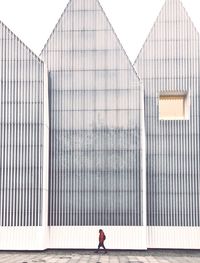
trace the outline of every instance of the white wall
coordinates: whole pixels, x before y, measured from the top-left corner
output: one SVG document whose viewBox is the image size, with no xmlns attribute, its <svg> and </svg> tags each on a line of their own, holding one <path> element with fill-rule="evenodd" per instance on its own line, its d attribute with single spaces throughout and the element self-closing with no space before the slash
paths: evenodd
<svg viewBox="0 0 200 263">
<path fill-rule="evenodd" d="M 106 237 L 105 244 L 106 248 L 111 249 L 146 249 L 146 227 L 137 227 L 115 226 L 96 226 L 64 227 L 57 227 L 53 226 L 55 227 L 50 227 L 50 231 L 49 248 L 64 248 L 68 249 L 72 248 L 85 249 L 92 249 L 97 248 L 98 244 L 99 229 L 101 228 L 105 233 Z"/>
<path fill-rule="evenodd" d="M 47 245 L 45 241 L 45 228 L 43 227 L 0 227 L 0 250 L 42 250 L 46 249 Z"/>
<path fill-rule="evenodd" d="M 155 248 L 176 249 L 200 249 L 200 227 L 161 227 L 155 226 L 157 227 L 148 227 L 147 230 L 148 239 L 147 242 L 147 247 L 150 248 Z"/>
<path fill-rule="evenodd" d="M 109 249 L 119 249 L 142 250 L 149 248 L 168 249 L 200 249 L 200 227 L 121 227 L 102 226 L 74 227 L 57 227 L 52 227 L 0 227 L 0 250 L 43 250 L 48 248 L 55 249 L 93 249 L 97 248 L 98 242 L 98 231 L 100 227 L 105 231 L 106 237 L 105 246 Z"/>
</svg>

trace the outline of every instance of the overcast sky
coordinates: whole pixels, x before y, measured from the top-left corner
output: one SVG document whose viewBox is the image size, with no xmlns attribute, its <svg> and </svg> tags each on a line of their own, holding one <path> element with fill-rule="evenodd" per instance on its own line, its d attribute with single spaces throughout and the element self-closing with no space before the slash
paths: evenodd
<svg viewBox="0 0 200 263">
<path fill-rule="evenodd" d="M 38 55 L 42 49 L 65 7 L 68 4 L 69 0 L 0 0 L 0 20 L 5 24 L 27 45 Z M 132 62 L 135 60 L 143 44 L 165 1 L 166 0 L 99 0 L 122 44 Z M 197 29 L 200 31 L 200 0 L 181 0 L 184 6 L 188 12 Z"/>
</svg>

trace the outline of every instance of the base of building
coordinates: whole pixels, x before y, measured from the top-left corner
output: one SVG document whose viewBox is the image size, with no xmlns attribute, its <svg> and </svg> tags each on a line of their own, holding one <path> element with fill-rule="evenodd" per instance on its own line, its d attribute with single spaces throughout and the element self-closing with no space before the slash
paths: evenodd
<svg viewBox="0 0 200 263">
<path fill-rule="evenodd" d="M 74 248 L 81 249 L 92 249 L 97 248 L 98 244 L 99 229 L 102 228 L 106 235 L 105 247 L 111 249 L 133 249 L 142 250 L 147 249 L 146 242 L 146 227 L 137 227 L 115 226 L 93 226 L 67 227 L 57 227 L 53 226 L 55 227 L 50 227 L 50 231 L 49 248 L 54 248 L 70 249 Z"/>
<path fill-rule="evenodd" d="M 47 248 L 48 240 L 48 232 L 46 228 L 42 227 L 0 227 L 0 250 L 43 250 Z"/>
<path fill-rule="evenodd" d="M 165 227 L 161 226 L 161 227 L 156 226 L 154 227 L 147 227 L 147 246 L 148 248 L 167 249 L 200 249 L 200 227 Z"/>
<path fill-rule="evenodd" d="M 200 249 L 200 227 L 137 227 L 115 226 L 75 226 L 77 227 L 69 226 L 55 226 L 51 227 L 0 227 L 0 250 L 34 250 L 57 249 L 95 249 L 98 244 L 98 232 L 101 227 L 105 231 L 106 237 L 105 245 L 107 249 L 134 250 L 146 250 L 147 248 L 160 249 Z"/>
</svg>

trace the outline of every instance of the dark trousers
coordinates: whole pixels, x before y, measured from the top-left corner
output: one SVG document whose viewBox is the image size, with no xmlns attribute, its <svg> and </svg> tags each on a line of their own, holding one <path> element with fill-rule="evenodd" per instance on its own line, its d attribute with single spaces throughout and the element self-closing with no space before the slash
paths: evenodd
<svg viewBox="0 0 200 263">
<path fill-rule="evenodd" d="M 100 249 L 101 246 L 105 251 L 106 253 L 107 251 L 104 245 L 104 242 L 100 242 L 98 246 L 98 248 L 97 253 Z"/>
</svg>

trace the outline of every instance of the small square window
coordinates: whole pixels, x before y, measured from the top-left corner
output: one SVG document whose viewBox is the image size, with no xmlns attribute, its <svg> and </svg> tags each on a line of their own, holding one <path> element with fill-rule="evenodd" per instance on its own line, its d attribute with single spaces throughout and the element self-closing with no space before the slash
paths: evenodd
<svg viewBox="0 0 200 263">
<path fill-rule="evenodd" d="M 188 119 L 189 114 L 188 113 L 188 103 L 187 94 L 160 94 L 159 103 L 159 119 L 162 120 L 184 120 Z"/>
</svg>

